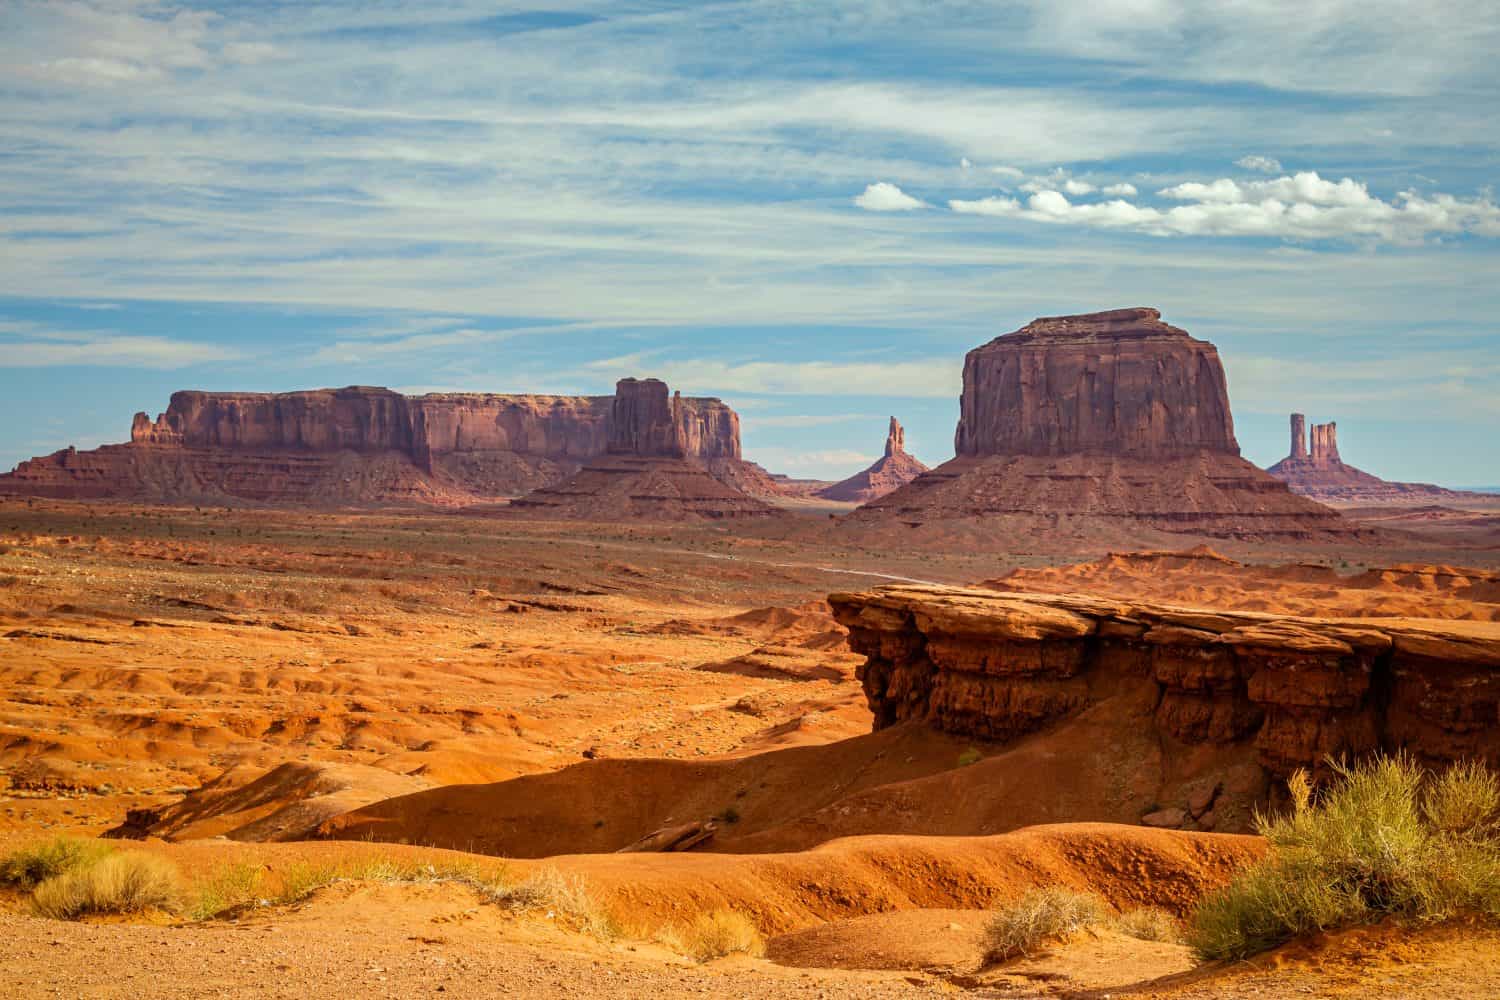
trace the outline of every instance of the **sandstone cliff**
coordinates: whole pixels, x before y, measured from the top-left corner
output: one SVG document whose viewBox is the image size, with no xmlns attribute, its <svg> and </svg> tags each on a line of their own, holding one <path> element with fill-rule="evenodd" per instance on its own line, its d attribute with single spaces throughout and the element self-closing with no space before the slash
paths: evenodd
<svg viewBox="0 0 1500 1000">
<path fill-rule="evenodd" d="M 850 648 L 868 658 L 858 672 L 878 728 L 913 719 L 943 731 L 985 740 L 1016 741 L 1070 720 L 1085 720 L 1076 733 L 1080 766 L 1088 766 L 1090 739 L 1103 738 L 1110 705 L 1134 717 L 1111 722 L 1147 728 L 1164 747 L 1159 802 L 1177 810 L 1174 823 L 1189 824 L 1213 806 L 1220 821 L 1232 815 L 1239 826 L 1268 785 L 1245 769 L 1258 769 L 1266 779 L 1284 779 L 1298 766 L 1321 770 L 1327 756 L 1405 749 L 1432 763 L 1475 758 L 1500 766 L 1500 628 L 1493 623 L 1416 620 L 1345 620 L 1185 608 L 1104 597 L 1030 594 L 924 586 L 894 586 L 861 593 L 831 595 L 836 620 L 850 629 Z M 1176 798 L 1214 790 L 1192 809 Z M 1090 737 L 1090 718 L 1100 725 Z"/>
<path fill-rule="evenodd" d="M 928 470 L 925 465 L 904 450 L 904 430 L 896 417 L 891 416 L 883 456 L 868 468 L 847 479 L 818 491 L 815 495 L 824 499 L 849 502 L 864 503 L 883 496 L 906 484 Z"/>
<path fill-rule="evenodd" d="M 667 384 L 655 379 L 624 379 L 618 382 L 611 412 L 609 441 L 606 453 L 590 461 L 566 480 L 537 489 L 511 502 L 511 508 L 524 515 L 592 521 L 729 519 L 775 515 L 776 509 L 742 491 L 731 480 L 714 476 L 711 464 L 731 467 L 748 464 L 739 461 L 737 417 L 729 410 L 727 417 L 691 415 L 679 393 L 669 395 Z M 732 430 L 734 453 L 717 456 L 703 455 L 703 446 Z"/>
<path fill-rule="evenodd" d="M 1074 537 L 1114 531 L 1106 542 L 1126 541 L 1140 529 L 1215 537 L 1304 537 L 1352 530 L 1335 512 L 1290 493 L 1283 484 L 1239 457 L 1222 367 L 1215 348 L 1160 320 L 1157 310 L 1141 308 L 1039 320 L 971 351 L 965 362 L 955 458 L 853 513 L 845 522 L 853 532 L 906 527 L 952 540 L 959 531 L 966 541 L 1012 537 L 1018 531 L 1046 541 L 1048 532 Z"/>
<path fill-rule="evenodd" d="M 1269 474 L 1286 483 L 1293 492 L 1327 503 L 1358 504 L 1420 504 L 1438 501 L 1460 502 L 1477 500 L 1493 502 L 1493 498 L 1430 484 L 1387 481 L 1343 462 L 1339 453 L 1336 422 L 1313 425 L 1310 431 L 1310 445 L 1304 414 L 1292 413 L 1290 419 L 1291 441 L 1288 456 L 1268 469 Z"/>
<path fill-rule="evenodd" d="M 1205 450 L 1238 456 L 1223 369 L 1214 346 L 1161 321 L 1156 309 L 1138 308 L 1075 316 L 1042 318 L 967 353 L 960 416 L 954 448 L 958 456 L 1100 454 L 1147 457 L 1188 455 Z"/>
<path fill-rule="evenodd" d="M 409 397 L 378 387 L 350 387 L 276 394 L 179 391 L 156 421 L 139 412 L 132 422 L 131 443 L 82 452 L 69 449 L 27 462 L 0 478 L 0 491 L 67 498 L 195 499 L 359 503 L 409 502 L 458 503 L 519 494 L 573 474 L 587 458 L 604 453 L 615 438 L 615 398 L 464 393 Z M 738 415 L 718 399 L 678 397 L 667 400 L 664 422 L 650 429 L 670 451 L 708 463 L 728 478 L 741 474 Z"/>
</svg>

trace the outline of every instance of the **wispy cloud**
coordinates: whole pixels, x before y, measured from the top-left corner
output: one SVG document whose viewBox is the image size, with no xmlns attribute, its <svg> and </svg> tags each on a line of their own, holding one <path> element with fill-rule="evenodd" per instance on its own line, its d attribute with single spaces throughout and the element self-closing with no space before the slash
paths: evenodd
<svg viewBox="0 0 1500 1000">
<path fill-rule="evenodd" d="M 108 331 L 82 331 L 53 329 L 29 322 L 0 321 L 0 368 L 33 368 L 67 366 L 85 366 L 160 369 L 175 369 L 240 359 L 244 354 L 234 348 L 157 336 L 132 335 Z"/>
</svg>

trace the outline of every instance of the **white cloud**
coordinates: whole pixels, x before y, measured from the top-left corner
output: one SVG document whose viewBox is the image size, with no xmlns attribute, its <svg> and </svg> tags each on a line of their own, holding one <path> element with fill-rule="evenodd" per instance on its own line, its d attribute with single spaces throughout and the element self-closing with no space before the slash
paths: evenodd
<svg viewBox="0 0 1500 1000">
<path fill-rule="evenodd" d="M 1259 155 L 1247 155 L 1235 161 L 1236 165 L 1244 169 L 1264 173 L 1279 173 L 1282 169 L 1282 165 L 1277 159 Z"/>
<path fill-rule="evenodd" d="M 1500 236 L 1500 207 L 1487 196 L 1464 200 L 1448 194 L 1425 195 L 1403 190 L 1388 202 L 1370 194 L 1366 185 L 1348 178 L 1329 182 L 1311 171 L 1264 181 L 1238 182 L 1224 177 L 1207 183 L 1187 182 L 1158 191 L 1160 197 L 1189 203 L 1165 210 L 1120 199 L 1079 205 L 1057 190 L 1040 190 L 1024 202 L 1005 197 L 949 201 L 950 208 L 959 213 L 1018 218 L 1050 223 L 1138 231 L 1156 235 L 1268 237 L 1297 240 L 1368 240 L 1399 243 L 1416 243 L 1429 238 L 1468 233 L 1484 237 Z"/>
<path fill-rule="evenodd" d="M 1108 185 L 1102 188 L 1101 192 L 1105 195 L 1116 197 L 1133 197 L 1138 194 L 1138 190 L 1132 183 L 1125 182 Z"/>
<path fill-rule="evenodd" d="M 1087 182 L 1069 178 L 1063 182 L 1062 188 L 1067 194 L 1075 196 L 1086 195 L 1092 193 L 1097 190 L 1096 186 Z"/>
<path fill-rule="evenodd" d="M 1001 176 L 1014 179 L 1019 179 L 1025 177 L 1025 172 L 1017 168 L 1010 166 L 1001 165 L 991 167 L 990 170 L 994 173 Z"/>
<path fill-rule="evenodd" d="M 885 182 L 877 182 L 868 185 L 862 193 L 854 198 L 854 202 L 857 206 L 866 210 L 879 212 L 908 211 L 924 207 L 924 202 L 903 192 L 898 186 Z"/>
</svg>

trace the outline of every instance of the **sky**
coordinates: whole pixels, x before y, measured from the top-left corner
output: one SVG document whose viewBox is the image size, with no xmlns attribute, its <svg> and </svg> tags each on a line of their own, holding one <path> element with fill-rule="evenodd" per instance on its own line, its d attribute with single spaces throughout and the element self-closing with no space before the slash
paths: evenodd
<svg viewBox="0 0 1500 1000">
<path fill-rule="evenodd" d="M 964 352 L 1037 317 L 1145 305 L 1221 350 L 1243 454 L 1265 466 L 1287 453 L 1287 413 L 1337 421 L 1344 459 L 1386 478 L 1470 485 L 1500 484 L 1500 62 L 1500 4 L 1401 0 L 1116 0 L 524 3 L 444 0 L 169 2 L 0 0 L 0 467 L 60 448 L 126 440 L 134 411 L 160 412 L 176 388 L 276 391 L 357 384 L 421 391 L 609 393 L 617 377 L 658 375 L 687 395 L 720 395 L 741 413 L 745 456 L 791 476 L 845 477 L 881 454 L 888 414 L 906 424 L 908 449 L 932 465 L 951 457 Z"/>
</svg>

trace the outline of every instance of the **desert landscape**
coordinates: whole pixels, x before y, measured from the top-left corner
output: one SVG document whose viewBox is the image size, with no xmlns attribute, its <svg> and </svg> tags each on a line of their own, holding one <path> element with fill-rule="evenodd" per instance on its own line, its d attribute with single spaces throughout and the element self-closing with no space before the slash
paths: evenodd
<svg viewBox="0 0 1500 1000">
<path fill-rule="evenodd" d="M 1453 767 L 1500 766 L 1500 497 L 1454 491 L 1395 502 L 1387 487 L 1324 505 L 1240 458 L 1222 366 L 1214 347 L 1141 308 L 1037 320 L 968 353 L 954 459 L 930 470 L 908 455 L 895 417 L 876 466 L 836 487 L 774 475 L 741 457 L 739 416 L 724 400 L 682 397 L 659 379 L 622 378 L 613 397 L 417 396 L 361 387 L 277 396 L 178 392 L 160 418 L 137 414 L 129 443 L 32 459 L 0 480 L 0 858 L 1 986 L 7 995 L 468 996 L 1115 996 L 1485 995 L 1500 988 L 1500 933 L 1488 918 L 1500 862 L 1417 907 L 1359 890 L 1315 927 L 1296 914 L 1254 934 L 1218 917 L 1251 875 L 1285 862 L 1286 825 L 1330 813 L 1380 767 L 1495 791 L 1463 829 L 1488 837 L 1500 787 Z M 1331 429 L 1316 428 L 1312 453 L 1287 460 L 1346 482 Z"/>
<path fill-rule="evenodd" d="M 0 4 L 0 1000 L 346 1000 L 350 998 L 1188 1000 L 1500 998 L 1500 70 L 1500 3 L 1331 2 L 750 0 L 3 0 Z"/>
</svg>

